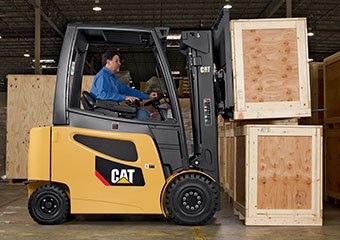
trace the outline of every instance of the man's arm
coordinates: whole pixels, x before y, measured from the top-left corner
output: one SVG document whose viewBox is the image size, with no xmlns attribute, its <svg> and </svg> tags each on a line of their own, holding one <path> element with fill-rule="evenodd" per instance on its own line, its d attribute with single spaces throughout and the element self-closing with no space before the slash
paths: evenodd
<svg viewBox="0 0 340 240">
<path fill-rule="evenodd" d="M 138 98 L 141 99 L 148 99 L 151 97 L 148 95 L 143 93 L 138 90 L 131 88 L 128 86 L 120 82 L 119 81 L 120 85 L 120 92 L 125 95 L 129 96 L 133 96 Z"/>
<path fill-rule="evenodd" d="M 117 91 L 118 89 L 118 85 L 116 91 L 115 86 L 112 86 L 110 81 L 108 80 L 110 79 L 105 79 L 105 75 L 102 75 L 95 79 L 95 80 L 91 89 L 91 93 L 96 99 L 103 100 L 111 100 L 119 102 L 124 101 L 126 97 L 125 95 L 121 94 Z"/>
</svg>

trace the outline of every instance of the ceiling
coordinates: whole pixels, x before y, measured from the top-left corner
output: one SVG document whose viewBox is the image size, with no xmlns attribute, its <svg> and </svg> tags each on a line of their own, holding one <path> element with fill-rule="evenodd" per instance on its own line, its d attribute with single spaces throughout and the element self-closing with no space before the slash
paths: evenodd
<svg viewBox="0 0 340 240">
<path fill-rule="evenodd" d="M 199 0 L 192 1 L 184 0 L 145 0 L 141 1 L 133 0 L 100 0 L 98 5 L 103 9 L 98 13 L 91 9 L 96 5 L 94 0 L 41 0 L 41 59 L 54 59 L 57 65 L 63 37 L 67 24 L 72 22 L 139 25 L 153 27 L 161 26 L 170 27 L 170 33 L 178 33 L 183 30 L 209 29 L 212 25 L 221 8 L 226 4 L 231 4 L 232 8 L 230 11 L 231 19 L 277 17 L 286 17 L 286 3 L 282 0 Z M 0 50 L 0 89 L 5 90 L 6 74 L 34 74 L 33 64 L 35 40 L 35 0 L 0 0 Z M 326 57 L 340 50 L 340 0 L 292 0 L 292 17 L 307 17 L 309 31 L 313 32 L 315 36 L 309 37 L 309 57 L 317 61 L 321 61 Z M 183 69 L 184 63 L 184 57 L 179 53 L 177 48 L 169 48 L 168 53 L 170 65 L 175 70 Z M 42 69 L 42 74 L 56 74 L 56 68 Z M 23 57 L 24 53 L 29 53 L 31 57 Z"/>
</svg>

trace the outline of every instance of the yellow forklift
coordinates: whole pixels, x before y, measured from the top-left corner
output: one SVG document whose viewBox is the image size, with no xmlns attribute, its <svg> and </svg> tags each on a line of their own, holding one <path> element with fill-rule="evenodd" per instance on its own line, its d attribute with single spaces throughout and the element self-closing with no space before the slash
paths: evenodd
<svg viewBox="0 0 340 240">
<path fill-rule="evenodd" d="M 70 24 L 67 28 L 60 55 L 54 99 L 53 126 L 32 128 L 30 135 L 27 184 L 29 197 L 28 208 L 31 217 L 40 224 L 58 224 L 64 222 L 73 214 L 162 214 L 176 223 L 184 225 L 199 225 L 206 224 L 220 207 L 217 136 L 217 114 L 230 115 L 232 112 L 231 59 L 230 54 L 229 13 L 227 9 L 222 9 L 212 29 L 204 31 L 186 31 L 181 34 L 181 51 L 186 55 L 188 74 L 190 81 L 190 95 L 193 137 L 193 145 L 192 152 L 188 152 L 184 126 L 176 91 L 176 85 L 171 74 L 165 51 L 168 28 L 147 28 L 107 25 Z M 137 110 L 135 106 L 120 105 L 114 102 L 94 99 L 90 93 L 82 91 L 84 66 L 88 52 L 99 45 L 114 46 L 124 50 L 124 46 L 129 46 L 143 53 L 153 55 L 157 78 L 162 82 L 159 97 L 145 102 L 144 106 L 153 106 L 159 118 L 141 121 L 134 118 Z"/>
</svg>

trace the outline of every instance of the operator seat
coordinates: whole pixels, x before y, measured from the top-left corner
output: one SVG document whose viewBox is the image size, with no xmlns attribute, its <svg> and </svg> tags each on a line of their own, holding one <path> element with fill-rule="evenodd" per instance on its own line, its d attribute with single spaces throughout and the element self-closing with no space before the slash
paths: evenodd
<svg viewBox="0 0 340 240">
<path fill-rule="evenodd" d="M 93 111 L 102 113 L 102 114 L 107 116 L 118 117 L 131 118 L 135 117 L 137 112 L 137 108 L 135 107 L 127 106 L 123 106 L 119 105 L 119 103 L 109 100 L 95 100 L 95 99 L 89 92 L 85 91 L 83 91 L 81 101 L 83 105 L 85 110 Z"/>
</svg>

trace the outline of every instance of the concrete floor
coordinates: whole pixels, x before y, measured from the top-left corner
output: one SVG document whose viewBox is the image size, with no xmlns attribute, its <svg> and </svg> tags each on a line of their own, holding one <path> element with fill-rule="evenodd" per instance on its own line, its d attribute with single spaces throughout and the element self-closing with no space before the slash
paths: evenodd
<svg viewBox="0 0 340 240">
<path fill-rule="evenodd" d="M 325 204 L 324 209 L 324 226 L 320 227 L 251 227 L 247 226 L 234 215 L 231 205 L 227 203 L 226 196 L 223 195 L 222 203 L 223 201 L 222 211 L 219 211 L 209 225 L 197 227 L 178 226 L 169 221 L 165 221 L 161 216 L 149 216 L 95 215 L 77 216 L 74 220 L 61 225 L 47 226 L 43 226 L 36 223 L 31 219 L 27 211 L 27 199 L 25 185 L 7 185 L 0 182 L 0 240 L 17 239 L 33 240 L 84 239 L 148 239 L 152 238 L 157 239 L 193 239 L 197 240 L 212 239 L 226 239 L 230 240 L 243 239 L 270 239 L 281 240 L 285 239 L 294 240 L 311 239 L 340 240 L 340 206 Z"/>
</svg>

